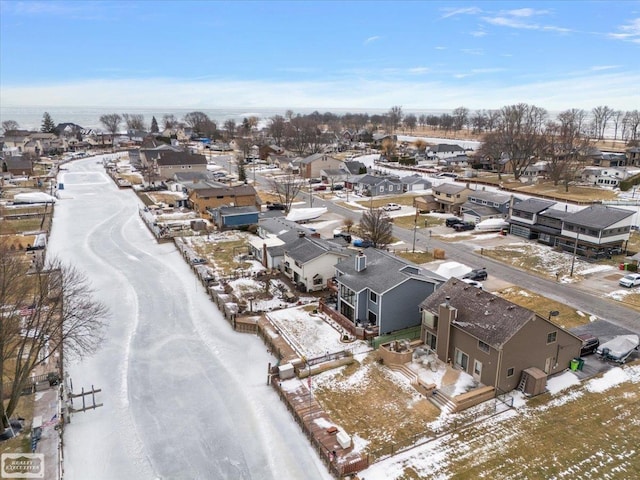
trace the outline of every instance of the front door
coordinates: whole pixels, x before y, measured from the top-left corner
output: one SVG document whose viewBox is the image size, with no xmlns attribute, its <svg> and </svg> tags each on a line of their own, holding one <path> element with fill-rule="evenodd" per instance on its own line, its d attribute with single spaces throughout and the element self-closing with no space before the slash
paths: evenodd
<svg viewBox="0 0 640 480">
<path fill-rule="evenodd" d="M 482 363 L 477 360 L 474 360 L 474 364 L 473 373 L 472 375 L 475 380 L 479 382 L 481 381 L 482 365 Z"/>
<path fill-rule="evenodd" d="M 548 374 L 550 372 L 553 364 L 554 358 L 555 357 L 547 357 L 545 363 L 544 372 Z"/>
</svg>

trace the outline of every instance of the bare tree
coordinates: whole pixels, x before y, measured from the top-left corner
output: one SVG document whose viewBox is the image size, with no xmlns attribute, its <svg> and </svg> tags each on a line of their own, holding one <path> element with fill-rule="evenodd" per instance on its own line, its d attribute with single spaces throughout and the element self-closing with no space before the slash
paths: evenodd
<svg viewBox="0 0 640 480">
<path fill-rule="evenodd" d="M 235 137 L 236 129 L 236 124 L 235 120 L 231 119 L 230 119 L 224 122 L 225 137 L 228 139 L 231 139 Z"/>
<path fill-rule="evenodd" d="M 544 129 L 547 113 L 545 109 L 531 105 L 521 103 L 516 105 L 506 106 L 501 109 L 501 115 L 498 127 L 495 132 L 486 135 L 479 154 L 495 158 L 498 153 L 501 157 L 508 156 L 515 179 L 519 179 L 523 171 L 537 159 L 544 151 L 545 144 Z"/>
<path fill-rule="evenodd" d="M 3 133 L 7 133 L 6 132 L 19 129 L 19 123 L 13 120 L 7 120 L 2 122 Z"/>
<path fill-rule="evenodd" d="M 195 111 L 186 114 L 184 118 L 184 122 L 191 127 L 196 135 L 203 135 L 211 138 L 216 133 L 217 127 L 216 123 L 212 121 L 206 113 L 199 111 Z"/>
<path fill-rule="evenodd" d="M 107 114 L 100 116 L 99 121 L 105 128 L 108 132 L 114 135 L 118 133 L 119 126 L 122 121 L 122 117 L 118 114 L 115 113 L 111 114 Z"/>
<path fill-rule="evenodd" d="M 462 106 L 453 110 L 452 114 L 453 120 L 453 128 L 457 131 L 462 130 L 463 127 L 468 124 L 469 110 Z"/>
<path fill-rule="evenodd" d="M 137 130 L 145 130 L 144 115 L 140 114 L 133 114 L 123 113 L 122 116 L 125 123 L 128 131 Z"/>
<path fill-rule="evenodd" d="M 615 112 L 613 109 L 607 106 L 599 106 L 592 109 L 593 121 L 593 128 L 595 137 L 599 140 L 603 140 L 607 124 Z"/>
<path fill-rule="evenodd" d="M 397 129 L 402 122 L 404 115 L 401 106 L 393 106 L 386 115 L 389 127 L 389 133 L 393 134 Z"/>
<path fill-rule="evenodd" d="M 487 117 L 488 119 L 487 113 L 483 110 L 477 110 L 473 115 L 470 122 L 473 127 L 473 133 L 478 134 L 483 133 L 486 128 L 487 124 Z"/>
<path fill-rule="evenodd" d="M 288 174 L 286 175 L 271 179 L 269 182 L 272 189 L 278 197 L 280 203 L 284 205 L 287 212 L 289 211 L 294 200 L 303 188 L 305 184 L 304 180 L 298 176 L 293 174 Z"/>
<path fill-rule="evenodd" d="M 404 119 L 404 124 L 409 131 L 410 133 L 414 131 L 417 125 L 417 119 L 415 115 L 413 114 L 408 114 Z"/>
<path fill-rule="evenodd" d="M 618 111 L 615 111 L 612 117 L 614 124 L 614 141 L 617 140 L 618 129 L 622 118 L 624 113 L 620 110 L 616 110 Z"/>
<path fill-rule="evenodd" d="M 392 232 L 393 226 L 392 220 L 384 210 L 371 208 L 363 213 L 359 225 L 360 233 L 365 240 L 371 241 L 376 248 L 383 248 L 392 242 L 393 238 Z"/>
<path fill-rule="evenodd" d="M 164 114 L 162 118 L 162 122 L 165 129 L 170 129 L 176 127 L 179 123 L 173 114 Z"/>
<path fill-rule="evenodd" d="M 29 266 L 22 255 L 11 251 L 4 242 L 0 247 L 0 302 L 3 307 L 0 311 L 0 369 L 3 373 L 3 381 L 0 385 L 0 399 L 8 398 L 8 404 L 0 403 L 0 416 L 6 428 L 6 420 L 14 412 L 21 394 L 36 367 L 57 357 L 58 365 L 54 368 L 58 371 L 64 358 L 83 356 L 93 353 L 99 346 L 103 338 L 105 322 L 108 312 L 103 304 L 93 299 L 93 292 L 87 279 L 79 270 L 54 258 L 48 260 L 45 265 Z"/>
<path fill-rule="evenodd" d="M 270 134 L 274 139 L 277 145 L 281 145 L 285 134 L 286 128 L 285 118 L 279 115 L 276 115 L 270 119 L 268 129 Z"/>
</svg>

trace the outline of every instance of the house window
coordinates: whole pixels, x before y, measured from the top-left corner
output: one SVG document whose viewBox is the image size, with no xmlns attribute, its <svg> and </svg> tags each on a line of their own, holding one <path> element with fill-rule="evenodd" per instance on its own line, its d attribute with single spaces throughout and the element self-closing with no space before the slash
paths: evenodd
<svg viewBox="0 0 640 480">
<path fill-rule="evenodd" d="M 431 313 L 423 309 L 422 314 L 422 323 L 429 328 L 435 330 L 437 330 L 438 326 L 437 318 Z"/>
<path fill-rule="evenodd" d="M 512 377 L 514 374 L 514 367 L 510 367 L 512 368 L 507 369 L 507 377 Z"/>
<path fill-rule="evenodd" d="M 557 338 L 557 331 L 553 331 L 553 332 L 548 333 L 547 338 L 547 344 L 555 343 Z"/>
<path fill-rule="evenodd" d="M 377 323 L 377 317 L 376 313 L 372 312 L 373 311 L 368 311 L 368 320 L 371 325 L 376 325 Z"/>
<path fill-rule="evenodd" d="M 467 354 L 456 348 L 455 353 L 455 357 L 454 364 L 461 369 L 466 372 L 468 367 L 469 358 Z"/>
<path fill-rule="evenodd" d="M 486 353 L 489 353 L 490 351 L 490 346 L 486 343 L 484 342 L 479 340 L 478 343 L 478 348 L 482 351 Z"/>
<path fill-rule="evenodd" d="M 380 193 L 384 193 L 384 186 L 382 186 L 380 187 L 379 188 Z"/>
<path fill-rule="evenodd" d="M 370 301 L 373 303 L 377 303 L 377 294 L 375 292 L 371 291 L 370 294 Z"/>
<path fill-rule="evenodd" d="M 347 287 L 341 284 L 340 289 L 340 297 L 342 300 L 354 305 L 355 299 L 355 292 Z"/>
<path fill-rule="evenodd" d="M 315 286 L 324 284 L 323 283 L 323 278 L 320 276 L 317 277 L 313 279 L 313 285 Z"/>
</svg>

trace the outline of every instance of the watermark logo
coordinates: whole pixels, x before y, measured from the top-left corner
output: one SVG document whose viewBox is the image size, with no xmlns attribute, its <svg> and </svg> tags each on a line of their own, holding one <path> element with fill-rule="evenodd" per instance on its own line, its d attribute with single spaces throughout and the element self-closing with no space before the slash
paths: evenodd
<svg viewBox="0 0 640 480">
<path fill-rule="evenodd" d="M 1 458 L 0 478 L 44 478 L 44 455 L 32 453 L 2 453 Z"/>
</svg>

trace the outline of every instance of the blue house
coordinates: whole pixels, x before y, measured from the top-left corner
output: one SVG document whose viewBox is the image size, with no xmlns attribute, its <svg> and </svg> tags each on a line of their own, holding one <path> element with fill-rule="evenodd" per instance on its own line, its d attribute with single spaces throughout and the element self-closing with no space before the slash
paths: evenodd
<svg viewBox="0 0 640 480">
<path fill-rule="evenodd" d="M 356 255 L 339 262 L 335 266 L 337 290 L 337 312 L 356 326 L 378 331 L 378 335 L 415 326 L 420 325 L 421 319 L 419 304 L 447 280 L 443 277 L 384 251 L 368 247 Z"/>
<path fill-rule="evenodd" d="M 258 223 L 259 212 L 257 208 L 253 206 L 240 206 L 236 207 L 224 206 L 214 208 L 207 208 L 208 211 L 213 221 L 220 230 L 237 229 L 250 226 Z"/>
</svg>

